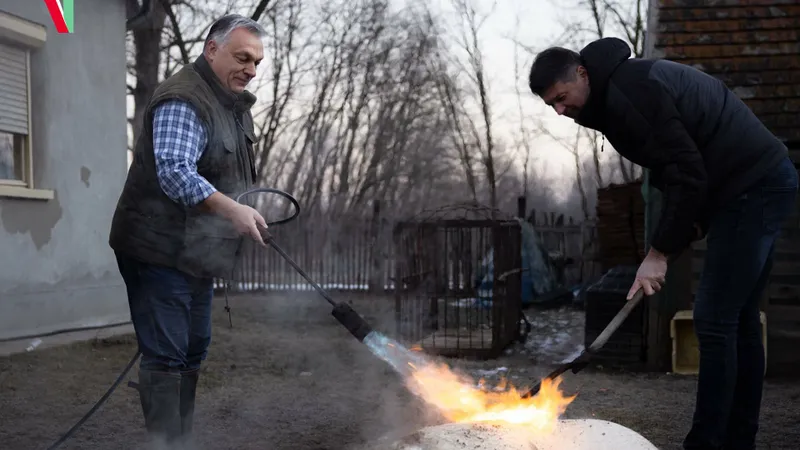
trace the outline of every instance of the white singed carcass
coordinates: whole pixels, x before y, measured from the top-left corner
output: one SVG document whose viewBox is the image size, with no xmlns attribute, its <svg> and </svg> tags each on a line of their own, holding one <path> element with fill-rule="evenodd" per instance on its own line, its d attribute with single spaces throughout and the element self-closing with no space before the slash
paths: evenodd
<svg viewBox="0 0 800 450">
<path fill-rule="evenodd" d="M 560 420 L 554 431 L 548 433 L 536 432 L 526 427 L 469 423 L 453 423 L 424 428 L 388 445 L 380 445 L 381 449 L 390 450 L 568 450 L 659 450 L 642 436 L 634 431 L 621 425 L 602 420 L 588 419 L 574 419 L 572 420 Z"/>
</svg>

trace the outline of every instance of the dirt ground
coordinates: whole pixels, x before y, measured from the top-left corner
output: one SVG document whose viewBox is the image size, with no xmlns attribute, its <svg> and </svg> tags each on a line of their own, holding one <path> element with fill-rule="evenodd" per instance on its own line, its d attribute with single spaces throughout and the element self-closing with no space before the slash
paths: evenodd
<svg viewBox="0 0 800 450">
<path fill-rule="evenodd" d="M 403 435 L 423 426 L 440 422 L 439 418 L 405 390 L 400 379 L 363 345 L 354 340 L 330 315 L 330 306 L 312 292 L 292 294 L 273 293 L 231 297 L 233 328 L 229 327 L 222 296 L 216 299 L 213 344 L 203 369 L 196 416 L 196 426 L 200 449 L 343 450 L 369 447 L 367 443 L 386 435 Z M 78 420 L 108 388 L 136 351 L 133 335 L 0 357 L 0 441 L 3 449 L 45 449 Z M 578 396 L 567 410 L 566 417 L 604 419 L 620 423 L 642 434 L 661 449 L 677 449 L 690 424 L 695 386 L 695 378 L 662 374 L 627 374 L 587 371 L 565 377 L 563 389 Z M 61 449 L 144 449 L 145 436 L 136 393 L 123 383 L 104 405 Z M 800 441 L 800 381 L 769 381 L 766 386 L 758 449 L 797 449 Z M 505 368 L 512 381 L 524 384 L 547 372 L 548 366 L 534 365 L 530 344 L 525 351 L 515 351 L 497 360 L 481 362 L 451 361 L 451 365 L 473 371 Z M 378 329 L 392 330 L 392 300 L 345 293 L 335 297 L 352 301 L 354 307 Z M 136 379 L 134 369 L 128 379 Z"/>
</svg>

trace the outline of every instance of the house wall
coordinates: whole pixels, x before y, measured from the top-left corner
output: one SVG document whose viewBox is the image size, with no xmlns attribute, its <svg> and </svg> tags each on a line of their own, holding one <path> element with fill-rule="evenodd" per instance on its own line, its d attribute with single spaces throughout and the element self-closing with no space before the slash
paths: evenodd
<svg viewBox="0 0 800 450">
<path fill-rule="evenodd" d="M 800 3 L 796 0 L 719 0 L 702 2 L 695 0 L 651 0 L 651 29 L 657 30 L 652 37 L 652 57 L 668 59 L 694 66 L 724 81 L 754 112 L 772 132 L 785 141 L 796 164 L 800 163 Z M 796 350 L 800 344 L 800 239 L 800 197 L 798 205 L 794 214 L 785 224 L 782 237 L 777 244 L 775 262 L 762 307 L 766 311 L 768 336 L 768 374 L 800 374 L 800 359 Z M 705 256 L 705 242 L 696 243 L 692 265 L 692 295 L 696 289 Z"/>
<path fill-rule="evenodd" d="M 81 0 L 75 4 L 73 34 L 57 34 L 44 2 L 31 0 L 2 0 L 0 10 L 47 27 L 46 43 L 31 54 L 30 63 L 34 184 L 37 188 L 53 190 L 53 200 L 0 198 L 0 340 L 90 326 L 102 326 L 129 320 L 125 290 L 107 241 L 112 214 L 126 175 L 126 102 L 125 3 L 121 0 Z"/>
</svg>

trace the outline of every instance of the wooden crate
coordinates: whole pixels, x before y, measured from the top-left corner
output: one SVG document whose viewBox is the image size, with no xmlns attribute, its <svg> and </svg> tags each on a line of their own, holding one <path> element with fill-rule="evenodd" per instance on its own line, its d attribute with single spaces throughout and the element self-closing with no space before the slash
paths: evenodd
<svg viewBox="0 0 800 450">
<path fill-rule="evenodd" d="M 693 323 L 693 310 L 682 310 L 677 312 L 671 320 L 670 329 L 670 336 L 672 340 L 672 372 L 677 374 L 686 375 L 693 375 L 698 373 L 699 367 L 699 346 Z M 763 311 L 760 313 L 762 328 L 762 340 L 765 352 L 765 374 L 766 372 L 767 350 L 767 330 L 766 315 Z"/>
</svg>

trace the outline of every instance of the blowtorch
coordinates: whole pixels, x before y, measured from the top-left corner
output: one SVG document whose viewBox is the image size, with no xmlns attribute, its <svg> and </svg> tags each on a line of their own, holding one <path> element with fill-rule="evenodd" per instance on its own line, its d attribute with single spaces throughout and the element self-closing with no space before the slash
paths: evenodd
<svg viewBox="0 0 800 450">
<path fill-rule="evenodd" d="M 339 302 L 334 301 L 331 296 L 308 275 L 281 247 L 276 244 L 274 239 L 267 229 L 261 231 L 262 238 L 266 244 L 272 247 L 283 258 L 329 303 L 333 306 L 332 315 L 355 337 L 362 343 L 367 335 L 373 331 L 371 326 L 347 303 Z M 276 222 L 268 223 L 268 225 L 285 223 L 295 218 L 299 213 L 299 204 L 296 199 L 289 194 L 280 190 L 271 188 L 256 188 L 245 192 L 236 197 L 236 202 L 241 202 L 241 198 L 247 195 L 258 193 L 271 193 L 279 195 L 289 200 L 295 208 L 295 213 L 288 218 Z"/>
</svg>

